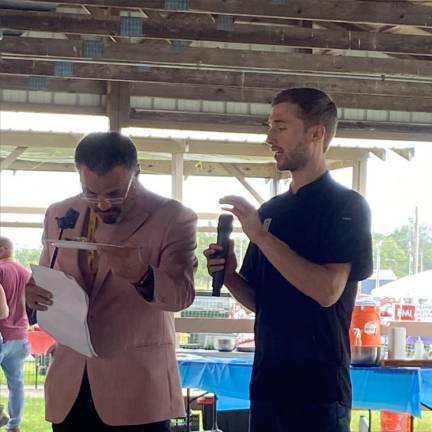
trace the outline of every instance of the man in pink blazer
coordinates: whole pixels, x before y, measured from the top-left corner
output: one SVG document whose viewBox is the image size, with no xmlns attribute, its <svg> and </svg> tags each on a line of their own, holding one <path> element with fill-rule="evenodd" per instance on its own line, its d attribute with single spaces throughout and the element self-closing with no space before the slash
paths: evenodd
<svg viewBox="0 0 432 432">
<path fill-rule="evenodd" d="M 45 386 L 47 420 L 53 423 L 53 431 L 169 431 L 169 419 L 184 415 L 184 406 L 179 379 L 175 351 L 175 333 L 173 313 L 189 306 L 194 300 L 193 272 L 196 266 L 195 249 L 196 215 L 176 201 L 164 198 L 148 191 L 139 184 L 138 177 L 139 171 L 136 148 L 130 139 L 114 132 L 89 134 L 82 139 L 75 152 L 75 160 L 82 186 L 82 194 L 50 206 L 45 216 L 41 265 L 49 266 L 55 249 L 46 241 L 58 238 L 59 232 L 57 218 L 62 218 L 71 207 L 80 214 L 73 228 L 64 230 L 63 238 L 75 239 L 83 236 L 94 242 L 124 245 L 123 248 L 103 247 L 95 251 L 59 249 L 54 267 L 75 278 L 89 295 L 88 321 L 92 342 L 98 357 L 89 358 L 60 343 L 55 350 Z M 27 305 L 34 310 L 46 310 L 52 303 L 50 293 L 31 282 L 27 287 Z"/>
</svg>

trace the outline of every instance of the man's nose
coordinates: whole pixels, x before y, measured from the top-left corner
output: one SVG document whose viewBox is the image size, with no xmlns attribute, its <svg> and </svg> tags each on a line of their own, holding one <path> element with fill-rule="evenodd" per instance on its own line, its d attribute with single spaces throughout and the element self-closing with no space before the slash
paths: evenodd
<svg viewBox="0 0 432 432">
<path fill-rule="evenodd" d="M 106 199 L 102 198 L 98 200 L 97 206 L 100 210 L 104 211 L 108 210 L 111 206 L 111 202 L 110 204 Z"/>
<path fill-rule="evenodd" d="M 268 133 L 266 139 L 265 143 L 269 146 L 272 146 L 274 143 L 274 141 L 270 135 L 270 133 Z"/>
</svg>

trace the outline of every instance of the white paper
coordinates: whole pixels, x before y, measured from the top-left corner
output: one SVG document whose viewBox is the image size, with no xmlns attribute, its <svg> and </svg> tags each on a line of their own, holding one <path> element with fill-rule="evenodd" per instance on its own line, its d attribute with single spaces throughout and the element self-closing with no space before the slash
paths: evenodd
<svg viewBox="0 0 432 432">
<path fill-rule="evenodd" d="M 37 285 L 49 291 L 53 294 L 53 304 L 45 311 L 37 311 L 38 324 L 59 343 L 65 345 L 86 356 L 93 357 L 97 355 L 92 345 L 87 320 L 89 300 L 87 294 L 84 290 L 76 281 L 73 277 L 67 275 L 60 271 L 41 266 L 31 265 L 33 277 Z"/>
</svg>

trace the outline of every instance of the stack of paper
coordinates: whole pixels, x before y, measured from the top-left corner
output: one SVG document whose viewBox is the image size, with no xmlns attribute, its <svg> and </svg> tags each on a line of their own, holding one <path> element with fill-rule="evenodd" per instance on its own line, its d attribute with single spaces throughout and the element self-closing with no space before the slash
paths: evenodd
<svg viewBox="0 0 432 432">
<path fill-rule="evenodd" d="M 73 277 L 67 275 L 60 271 L 41 266 L 31 265 L 33 277 L 37 285 L 49 291 L 53 294 L 53 304 L 45 311 L 38 311 L 37 315 L 38 319 L 38 324 L 59 343 L 65 345 L 86 356 L 93 357 L 97 355 L 92 345 L 87 320 L 89 302 L 88 295 Z"/>
</svg>

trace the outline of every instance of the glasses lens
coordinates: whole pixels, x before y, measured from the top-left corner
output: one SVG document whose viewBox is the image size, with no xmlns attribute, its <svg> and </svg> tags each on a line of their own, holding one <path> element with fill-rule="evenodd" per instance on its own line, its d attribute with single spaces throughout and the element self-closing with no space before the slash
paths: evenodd
<svg viewBox="0 0 432 432">
<path fill-rule="evenodd" d="M 111 205 L 120 204 L 124 201 L 124 197 L 106 198 L 101 198 L 91 197 L 84 194 L 81 194 L 81 198 L 87 202 L 91 204 L 98 204 L 101 202 L 103 202 L 111 204 Z"/>
<path fill-rule="evenodd" d="M 109 203 L 111 205 L 115 205 L 122 204 L 126 199 L 129 193 L 134 175 L 133 173 L 130 178 L 128 183 L 127 188 L 123 196 L 110 198 L 108 197 L 99 198 L 95 196 L 90 196 L 88 195 L 84 192 L 81 193 L 81 198 L 91 204 L 98 204 L 101 202 Z"/>
</svg>

